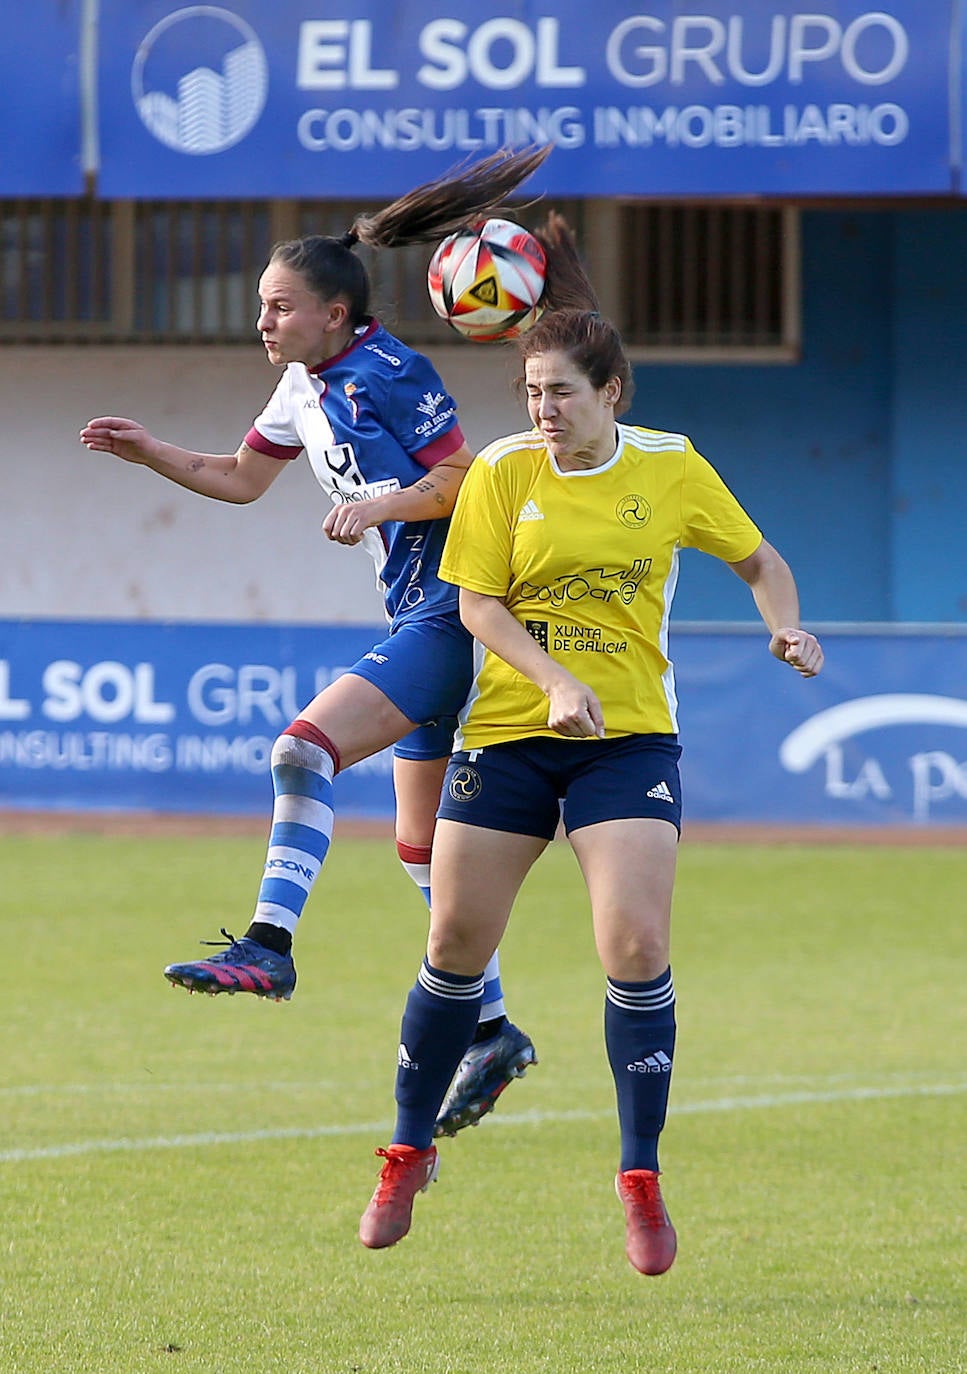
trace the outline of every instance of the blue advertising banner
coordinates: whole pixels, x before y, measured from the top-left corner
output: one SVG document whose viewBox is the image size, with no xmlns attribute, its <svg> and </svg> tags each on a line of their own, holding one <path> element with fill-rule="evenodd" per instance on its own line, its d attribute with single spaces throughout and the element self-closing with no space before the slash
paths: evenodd
<svg viewBox="0 0 967 1374">
<path fill-rule="evenodd" d="M 761 631 L 738 634 L 673 632 L 671 648 L 678 682 L 686 809 L 692 820 L 834 825 L 965 825 L 967 819 L 967 633 L 906 633 L 901 629 L 879 633 L 822 632 L 826 661 L 821 676 L 806 682 L 768 656 Z"/>
<path fill-rule="evenodd" d="M 373 645 L 373 626 L 310 628 L 96 622 L 0 622 L 0 807 L 256 813 L 271 810 L 270 752 L 274 740 L 308 701 Z M 388 752 L 355 767 L 337 780 L 337 805 L 358 816 L 393 814 L 392 759 Z"/>
<path fill-rule="evenodd" d="M 0 621 L 0 808 L 268 814 L 271 804 L 270 751 L 274 739 L 309 699 L 371 646 L 373 626 L 321 627 Z M 769 657 L 762 632 L 691 631 L 681 626 L 673 635 L 682 734 L 686 820 L 835 825 L 914 825 L 926 827 L 967 824 L 967 634 L 823 634 L 828 659 L 822 676 L 807 682 Z M 393 808 L 390 753 L 386 751 L 336 778 L 336 805 L 341 814 L 390 818 Z"/>
<path fill-rule="evenodd" d="M 0 117 L 5 133 L 0 150 L 0 194 L 7 196 L 53 196 L 81 194 L 84 184 L 81 154 L 81 105 L 79 59 L 81 27 L 81 0 L 33 0 L 21 13 L 5 12 L 3 25 L 5 57 L 3 79 L 0 85 Z"/>
<path fill-rule="evenodd" d="M 338 0 L 321 7 L 316 0 L 232 0 L 226 6 L 101 0 L 100 88 L 101 194 L 116 197 L 393 197 L 468 158 L 508 145 L 553 141 L 556 151 L 534 180 L 533 190 L 568 196 L 891 194 L 951 192 L 954 59 L 953 0 L 831 0 L 803 5 L 785 0 L 654 1 L 643 12 L 620 0 L 556 0 L 552 6 L 530 0 L 485 10 L 464 0 Z"/>
</svg>

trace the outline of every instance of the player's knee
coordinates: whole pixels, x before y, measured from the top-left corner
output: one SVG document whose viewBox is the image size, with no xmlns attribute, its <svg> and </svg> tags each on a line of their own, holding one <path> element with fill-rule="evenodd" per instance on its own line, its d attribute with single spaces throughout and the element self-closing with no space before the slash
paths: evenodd
<svg viewBox="0 0 967 1374">
<path fill-rule="evenodd" d="M 666 933 L 658 930 L 632 928 L 611 934 L 603 943 L 601 953 L 603 963 L 609 975 L 623 981 L 648 981 L 660 975 L 669 964 L 669 941 Z"/>
<path fill-rule="evenodd" d="M 334 773 L 340 770 L 340 752 L 328 736 L 306 719 L 299 717 L 291 723 L 275 741 L 270 756 L 271 767 L 290 766 L 299 767 L 318 772 L 328 772 L 330 759 Z"/>
<path fill-rule="evenodd" d="M 481 943 L 479 931 L 448 924 L 432 927 L 428 938 L 427 955 L 430 964 L 441 971 L 470 976 L 480 973 L 487 963 L 494 950 Z"/>
</svg>

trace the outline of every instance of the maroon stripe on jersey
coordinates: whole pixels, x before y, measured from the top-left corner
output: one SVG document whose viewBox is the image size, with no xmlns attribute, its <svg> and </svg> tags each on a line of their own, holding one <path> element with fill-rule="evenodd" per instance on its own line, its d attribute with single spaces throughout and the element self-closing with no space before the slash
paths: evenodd
<svg viewBox="0 0 967 1374">
<path fill-rule="evenodd" d="M 415 462 L 427 469 L 431 468 L 452 455 L 466 442 L 459 425 L 455 424 L 450 430 L 418 451 L 411 455 Z"/>
<path fill-rule="evenodd" d="M 297 457 L 302 451 L 302 445 L 288 446 L 274 443 L 265 438 L 258 430 L 252 426 L 245 437 L 244 443 L 250 448 L 258 452 L 283 460 L 289 460 Z"/>
</svg>

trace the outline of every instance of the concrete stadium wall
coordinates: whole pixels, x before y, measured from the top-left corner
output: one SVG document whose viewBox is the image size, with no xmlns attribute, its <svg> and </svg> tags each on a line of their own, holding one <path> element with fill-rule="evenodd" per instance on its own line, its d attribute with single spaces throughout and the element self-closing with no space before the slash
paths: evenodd
<svg viewBox="0 0 967 1374">
<path fill-rule="evenodd" d="M 795 568 L 807 621 L 967 622 L 967 448 L 962 421 L 967 382 L 967 208 L 805 212 L 803 222 L 803 351 L 793 366 L 638 367 L 633 421 L 688 432 Z M 382 619 L 368 558 L 327 544 L 317 532 L 326 506 L 305 464 L 299 461 L 255 506 L 238 508 L 207 501 L 106 456 L 86 454 L 75 438 L 83 421 L 101 412 L 134 415 L 168 439 L 213 451 L 233 450 L 275 383 L 256 343 L 250 348 L 27 348 L 0 351 L 4 498 L 0 529 L 0 615 L 22 617 L 377 623 Z M 462 423 L 472 446 L 525 425 L 526 417 L 510 393 L 511 351 L 456 346 L 435 358 L 461 406 Z M 728 621 L 754 618 L 746 588 L 713 560 L 686 553 L 676 604 L 677 619 Z"/>
<path fill-rule="evenodd" d="M 967 208 L 806 213 L 803 219 L 803 343 L 801 363 L 790 367 L 650 368 L 639 374 L 638 410 L 662 426 L 687 429 L 797 572 L 805 617 L 814 621 L 967 622 L 967 435 L 964 422 L 967 364 Z M 747 618 L 747 593 L 725 569 L 698 555 L 685 555 L 675 611 L 683 619 Z"/>
<path fill-rule="evenodd" d="M 371 559 L 361 552 L 328 543 L 319 530 L 328 505 L 304 458 L 289 465 L 259 502 L 239 507 L 196 496 L 142 468 L 83 448 L 77 437 L 80 426 L 96 414 L 135 416 L 161 437 L 206 452 L 233 452 L 278 380 L 256 342 L 249 348 L 34 348 L 0 351 L 0 405 L 5 418 L 2 445 L 4 503 L 0 568 L 0 615 L 34 617 L 246 621 L 294 623 L 382 623 L 383 616 Z M 448 349 L 439 364 L 461 405 L 461 422 L 470 443 L 478 447 L 499 434 L 527 426 L 526 415 L 512 397 L 507 351 Z"/>
</svg>

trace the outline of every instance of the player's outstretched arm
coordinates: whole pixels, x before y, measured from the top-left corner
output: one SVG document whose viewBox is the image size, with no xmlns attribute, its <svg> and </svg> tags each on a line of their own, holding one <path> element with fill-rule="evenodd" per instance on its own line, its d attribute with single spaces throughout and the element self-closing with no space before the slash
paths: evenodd
<svg viewBox="0 0 967 1374">
<path fill-rule="evenodd" d="M 815 635 L 801 628 L 799 621 L 799 599 L 795 581 L 789 566 L 773 546 L 763 539 L 756 551 L 746 559 L 729 565 L 749 586 L 759 612 L 771 635 L 769 649 L 773 655 L 796 669 L 804 677 L 814 677 L 821 670 L 824 659 L 823 651 Z"/>
<path fill-rule="evenodd" d="M 239 504 L 249 503 L 261 496 L 286 464 L 278 459 L 258 452 L 243 443 L 234 454 L 210 454 L 188 450 L 156 438 L 138 421 L 115 415 L 93 418 L 80 432 L 80 440 L 90 451 L 107 452 L 128 462 L 145 466 L 181 486 L 211 498 Z"/>
</svg>

